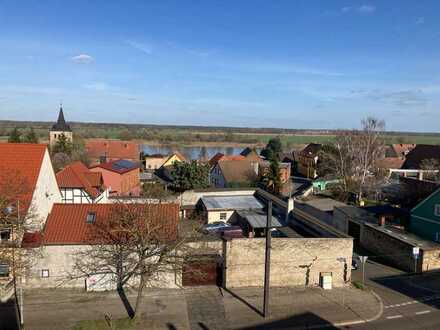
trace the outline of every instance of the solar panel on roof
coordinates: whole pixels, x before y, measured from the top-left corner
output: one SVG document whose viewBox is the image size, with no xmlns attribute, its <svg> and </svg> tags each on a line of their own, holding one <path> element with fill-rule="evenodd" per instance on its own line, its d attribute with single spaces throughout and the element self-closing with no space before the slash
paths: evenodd
<svg viewBox="0 0 440 330">
<path fill-rule="evenodd" d="M 121 170 L 133 168 L 135 165 L 134 163 L 127 160 L 118 160 L 112 164 L 112 167 L 117 170 Z"/>
</svg>

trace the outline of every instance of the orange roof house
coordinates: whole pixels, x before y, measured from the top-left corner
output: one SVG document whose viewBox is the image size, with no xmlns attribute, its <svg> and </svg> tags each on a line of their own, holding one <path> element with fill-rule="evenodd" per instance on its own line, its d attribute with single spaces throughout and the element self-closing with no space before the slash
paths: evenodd
<svg viewBox="0 0 440 330">
<path fill-rule="evenodd" d="M 116 140 L 100 139 L 91 139 L 87 140 L 85 148 L 87 153 L 93 164 L 97 164 L 101 163 L 110 162 L 121 159 L 125 159 L 129 160 L 133 162 L 139 162 L 140 157 L 140 153 L 139 144 L 127 141 Z"/>
<path fill-rule="evenodd" d="M 95 244 L 106 244 L 105 238 L 101 239 L 96 234 L 95 228 L 112 228 L 107 225 L 112 216 L 117 216 L 128 207 L 139 208 L 138 226 L 142 225 L 144 218 L 146 224 L 153 223 L 155 228 L 154 234 L 156 238 L 172 241 L 178 237 L 179 214 L 179 203 L 135 204 L 116 204 L 112 203 L 102 204 L 62 204 L 56 203 L 47 219 L 46 225 L 42 231 L 25 235 L 23 244 L 27 249 L 44 247 L 30 266 L 25 286 L 32 288 L 53 288 L 62 286 L 66 288 L 77 288 L 89 290 L 89 286 L 102 275 L 105 276 L 109 274 L 85 274 L 79 271 L 75 266 L 78 260 L 93 261 L 87 257 Z M 113 289 L 113 281 L 109 281 L 110 289 Z M 168 281 L 164 281 L 164 286 L 169 285 Z M 76 278 L 71 278 L 74 273 Z"/>
<path fill-rule="evenodd" d="M 89 236 L 90 232 L 94 225 L 107 220 L 111 214 L 112 209 L 120 206 L 117 204 L 55 204 L 52 211 L 47 220 L 42 240 L 42 245 L 67 245 L 90 244 Z M 150 204 L 151 212 L 159 219 L 163 222 L 163 228 L 169 237 L 173 239 L 177 237 L 178 224 L 179 220 L 179 205 L 176 203 L 159 203 L 157 204 Z"/>
<path fill-rule="evenodd" d="M 67 166 L 62 170 L 56 174 L 57 182 L 61 192 L 63 203 L 95 203 L 100 202 L 102 203 L 107 201 L 107 191 L 103 180 L 102 173 L 90 171 L 82 162 L 78 161 Z"/>
<path fill-rule="evenodd" d="M 23 187 L 22 191 L 18 195 L 13 198 L 20 202 L 20 210 L 23 216 L 25 215 L 29 216 L 32 211 L 32 225 L 39 227 L 43 225 L 48 215 L 52 208 L 53 204 L 61 201 L 61 197 L 47 148 L 47 146 L 42 144 L 10 143 L 0 143 L 0 194 L 6 196 L 11 193 L 11 189 L 15 187 L 18 181 Z"/>
<path fill-rule="evenodd" d="M 246 158 L 245 156 L 241 155 L 226 155 L 222 153 L 219 152 L 213 156 L 209 161 L 209 164 L 211 168 L 215 166 L 219 161 L 228 161 L 241 160 L 245 160 Z"/>
<path fill-rule="evenodd" d="M 111 195 L 118 196 L 140 196 L 140 169 L 138 164 L 128 160 L 121 159 L 114 161 L 100 164 L 90 168 L 90 171 L 97 173 L 101 173 L 103 180 L 105 186 L 109 188 Z"/>
</svg>

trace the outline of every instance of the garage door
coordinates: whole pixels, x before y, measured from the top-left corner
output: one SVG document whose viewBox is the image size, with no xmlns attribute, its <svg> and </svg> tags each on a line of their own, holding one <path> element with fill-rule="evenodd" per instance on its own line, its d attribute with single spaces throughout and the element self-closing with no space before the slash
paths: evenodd
<svg viewBox="0 0 440 330">
<path fill-rule="evenodd" d="M 222 284 L 222 267 L 219 263 L 217 258 L 202 258 L 199 260 L 192 258 L 191 260 L 187 260 L 184 265 L 183 269 L 182 278 L 182 285 L 185 286 L 220 285 Z"/>
</svg>

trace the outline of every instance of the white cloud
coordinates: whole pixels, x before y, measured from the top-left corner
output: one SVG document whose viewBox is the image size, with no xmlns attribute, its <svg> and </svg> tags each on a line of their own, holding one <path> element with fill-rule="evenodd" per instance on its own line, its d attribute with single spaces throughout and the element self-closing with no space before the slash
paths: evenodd
<svg viewBox="0 0 440 330">
<path fill-rule="evenodd" d="M 376 7 L 372 5 L 370 5 L 364 4 L 357 8 L 357 11 L 361 13 L 368 13 L 366 14 L 372 13 L 376 11 Z"/>
<path fill-rule="evenodd" d="M 109 89 L 109 88 L 108 84 L 101 82 L 93 82 L 95 83 L 91 83 L 83 85 L 83 87 L 90 90 L 99 91 L 105 91 Z"/>
<path fill-rule="evenodd" d="M 346 13 L 352 10 L 352 7 L 348 6 L 341 8 L 341 11 L 344 13 Z"/>
<path fill-rule="evenodd" d="M 87 54 L 81 54 L 71 57 L 71 60 L 77 63 L 86 64 L 88 64 L 94 62 L 95 59 L 91 56 Z"/>
<path fill-rule="evenodd" d="M 152 53 L 152 48 L 151 46 L 144 43 L 137 42 L 132 40 L 126 40 L 125 43 L 131 47 L 148 55 L 151 55 Z"/>
<path fill-rule="evenodd" d="M 425 23 L 425 19 L 424 17 L 420 17 L 416 20 L 416 24 L 419 25 L 421 25 Z"/>
</svg>

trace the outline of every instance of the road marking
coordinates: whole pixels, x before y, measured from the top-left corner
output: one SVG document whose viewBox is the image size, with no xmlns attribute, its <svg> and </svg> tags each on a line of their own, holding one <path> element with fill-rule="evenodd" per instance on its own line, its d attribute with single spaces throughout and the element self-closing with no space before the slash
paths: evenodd
<svg viewBox="0 0 440 330">
<path fill-rule="evenodd" d="M 388 319 L 394 319 L 401 318 L 404 316 L 400 315 L 393 315 L 395 316 L 391 316 L 385 317 Z"/>
<path fill-rule="evenodd" d="M 440 297 L 440 295 L 433 295 L 435 296 L 430 296 L 420 297 L 419 300 L 408 301 L 406 302 L 384 306 L 385 309 L 399 307 L 410 305 L 418 303 L 421 303 L 434 300 L 438 300 Z"/>
<path fill-rule="evenodd" d="M 425 311 L 420 311 L 415 313 L 416 315 L 420 315 L 427 314 L 431 312 L 430 310 L 423 310 Z"/>
</svg>

